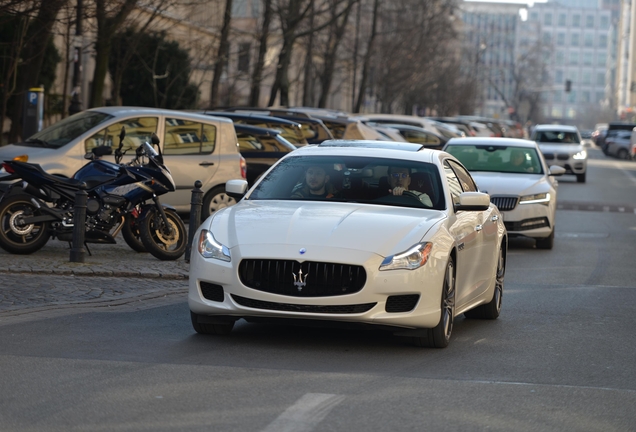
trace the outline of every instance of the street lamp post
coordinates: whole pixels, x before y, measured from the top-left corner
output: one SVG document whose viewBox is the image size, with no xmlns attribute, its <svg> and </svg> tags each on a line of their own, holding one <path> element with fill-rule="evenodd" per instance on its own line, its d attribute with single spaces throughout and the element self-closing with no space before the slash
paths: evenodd
<svg viewBox="0 0 636 432">
<path fill-rule="evenodd" d="M 82 14 L 83 16 L 82 4 L 83 0 L 77 0 L 77 13 L 75 30 L 74 53 L 73 87 L 72 96 L 69 108 L 69 114 L 74 114 L 82 111 L 81 91 L 82 73 Z"/>
</svg>

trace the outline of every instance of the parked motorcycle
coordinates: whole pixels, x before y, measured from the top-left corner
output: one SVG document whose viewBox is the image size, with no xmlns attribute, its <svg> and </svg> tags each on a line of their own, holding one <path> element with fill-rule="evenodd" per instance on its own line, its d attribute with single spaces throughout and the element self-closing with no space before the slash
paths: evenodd
<svg viewBox="0 0 636 432">
<path fill-rule="evenodd" d="M 154 133 L 150 143 L 145 142 L 137 148 L 135 156 L 129 164 L 120 164 L 125 152 L 122 148 L 125 131 L 122 127 L 119 146 L 115 152 L 115 164 L 99 158 L 112 152 L 112 148 L 105 146 L 97 147 L 85 156 L 90 162 L 83 167 L 70 179 L 53 176 L 43 171 L 40 165 L 17 161 L 5 161 L 2 166 L 11 177 L 3 179 L 22 179 L 22 182 L 13 183 L 0 202 L 0 247 L 13 254 L 30 254 L 42 248 L 51 237 L 64 241 L 72 241 L 76 193 L 83 182 L 87 188 L 86 222 L 85 243 L 114 244 L 116 235 L 121 231 L 127 244 L 137 251 L 145 250 L 161 260 L 175 260 L 182 256 L 187 245 L 187 236 L 184 224 L 174 209 L 168 208 L 160 203 L 158 196 L 175 190 L 175 184 L 168 168 L 164 165 L 158 138 Z M 155 151 L 153 145 L 157 146 L 159 152 Z"/>
</svg>

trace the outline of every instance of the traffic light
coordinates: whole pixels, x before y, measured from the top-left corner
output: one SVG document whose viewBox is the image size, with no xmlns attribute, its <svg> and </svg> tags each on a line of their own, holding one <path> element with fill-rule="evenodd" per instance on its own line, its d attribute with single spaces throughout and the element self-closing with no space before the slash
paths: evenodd
<svg viewBox="0 0 636 432">
<path fill-rule="evenodd" d="M 565 83 L 565 92 L 568 93 L 571 91 L 572 80 L 566 80 Z"/>
</svg>

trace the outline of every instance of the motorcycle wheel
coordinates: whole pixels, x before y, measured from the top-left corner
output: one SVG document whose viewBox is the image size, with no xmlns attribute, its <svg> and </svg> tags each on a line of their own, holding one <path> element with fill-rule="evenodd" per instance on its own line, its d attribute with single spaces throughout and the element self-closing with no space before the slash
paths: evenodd
<svg viewBox="0 0 636 432">
<path fill-rule="evenodd" d="M 160 260 L 175 260 L 179 258 L 184 254 L 187 244 L 187 234 L 185 225 L 176 212 L 168 209 L 164 209 L 169 223 L 172 229 L 171 231 L 167 230 L 162 218 L 155 209 L 150 209 L 146 214 L 139 224 L 140 236 L 141 240 L 147 251 Z"/>
<path fill-rule="evenodd" d="M 0 203 L 0 246 L 6 251 L 15 254 L 30 254 L 35 252 L 42 248 L 47 242 L 50 237 L 49 222 L 42 222 L 26 225 L 21 224 L 21 221 L 25 215 L 40 215 L 41 211 L 32 203 L 30 195 L 15 195 L 6 197 Z"/>
<path fill-rule="evenodd" d="M 140 220 L 129 214 L 125 216 L 124 224 L 121 231 L 123 237 L 128 246 L 134 251 L 142 253 L 147 251 L 143 243 L 140 238 L 140 231 L 139 226 Z"/>
</svg>

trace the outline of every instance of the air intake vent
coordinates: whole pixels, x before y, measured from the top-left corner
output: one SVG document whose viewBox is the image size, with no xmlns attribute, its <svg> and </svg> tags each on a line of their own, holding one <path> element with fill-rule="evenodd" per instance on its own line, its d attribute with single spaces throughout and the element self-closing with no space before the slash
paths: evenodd
<svg viewBox="0 0 636 432">
<path fill-rule="evenodd" d="M 363 267 L 354 265 L 316 262 L 305 261 L 301 265 L 298 261 L 288 260 L 244 259 L 239 266 L 239 277 L 242 283 L 250 288 L 270 293 L 298 297 L 320 297 L 346 295 L 360 291 L 366 282 L 366 272 Z"/>
<path fill-rule="evenodd" d="M 283 303 L 270 302 L 251 299 L 235 295 L 232 295 L 232 299 L 243 306 L 255 309 L 272 310 L 276 311 L 295 312 L 330 314 L 358 314 L 366 312 L 374 307 L 376 303 L 341 305 L 306 305 Z"/>
<path fill-rule="evenodd" d="M 203 281 L 199 281 L 199 285 L 203 296 L 205 299 L 217 302 L 224 302 L 224 291 L 222 286 L 215 284 Z"/>
<path fill-rule="evenodd" d="M 400 295 L 392 296 L 388 297 L 385 308 L 387 312 L 391 313 L 408 312 L 414 309 L 418 301 L 420 296 L 417 294 L 410 295 Z"/>
<path fill-rule="evenodd" d="M 569 154 L 568 154 L 561 153 L 557 155 L 557 159 L 560 160 L 568 160 L 570 156 Z"/>
<path fill-rule="evenodd" d="M 491 202 L 498 207 L 499 211 L 508 211 L 513 210 L 516 206 L 518 202 L 518 197 L 491 196 Z"/>
</svg>

